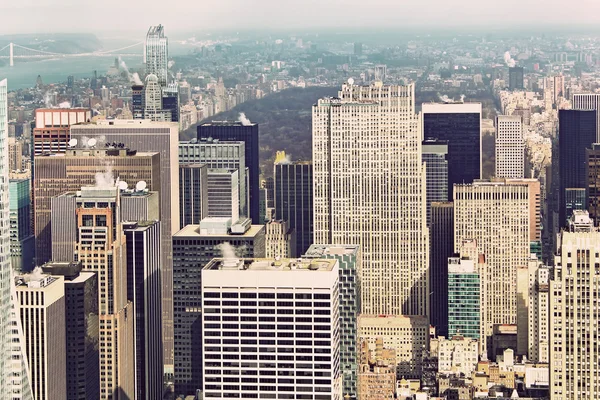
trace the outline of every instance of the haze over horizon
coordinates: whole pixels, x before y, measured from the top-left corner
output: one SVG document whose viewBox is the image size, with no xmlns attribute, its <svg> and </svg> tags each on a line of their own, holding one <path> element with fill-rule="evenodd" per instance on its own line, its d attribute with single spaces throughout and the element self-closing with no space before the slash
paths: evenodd
<svg viewBox="0 0 600 400">
<path fill-rule="evenodd" d="M 212 30 L 345 28 L 411 28 L 476 27 L 494 29 L 513 26 L 576 27 L 583 25 L 600 24 L 600 3 L 596 0 L 577 0 L 570 3 L 569 10 L 586 9 L 586 12 L 570 14 L 566 24 L 563 1 L 557 0 L 546 0 L 542 6 L 535 0 L 505 0 L 501 3 L 472 0 L 457 0 L 453 2 L 442 0 L 406 0 L 400 3 L 390 0 L 374 0 L 367 2 L 356 0 L 331 0 L 327 2 L 308 0 L 297 2 L 286 0 L 256 0 L 251 2 L 240 0 L 225 0 L 208 4 L 189 0 L 179 0 L 176 7 L 167 8 L 161 7 L 159 21 L 156 17 L 156 6 L 140 0 L 128 2 L 109 0 L 87 4 L 83 7 L 75 0 L 48 0 L 42 5 L 36 0 L 22 0 L 18 2 L 8 1 L 0 3 L 0 13 L 3 17 L 3 23 L 0 27 L 0 35 L 27 33 L 106 33 L 146 30 L 149 25 L 161 23 L 172 33 Z M 110 13 L 105 10 L 119 10 Z"/>
</svg>

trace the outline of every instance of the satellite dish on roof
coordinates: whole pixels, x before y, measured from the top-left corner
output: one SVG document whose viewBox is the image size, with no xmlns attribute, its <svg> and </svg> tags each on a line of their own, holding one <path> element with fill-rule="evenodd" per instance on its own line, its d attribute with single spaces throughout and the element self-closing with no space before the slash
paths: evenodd
<svg viewBox="0 0 600 400">
<path fill-rule="evenodd" d="M 126 181 L 119 181 L 119 182 L 118 186 L 120 190 L 126 190 L 128 187 L 128 185 Z"/>
<path fill-rule="evenodd" d="M 136 190 L 138 191 L 142 191 L 147 188 L 147 183 L 144 181 L 138 181 L 136 185 Z"/>
<path fill-rule="evenodd" d="M 88 143 L 87 143 L 89 147 L 92 147 L 96 145 L 97 141 L 95 138 L 92 138 L 88 140 Z"/>
<path fill-rule="evenodd" d="M 347 82 L 349 85 L 353 85 L 354 84 L 354 80 L 353 78 L 349 78 Z"/>
<path fill-rule="evenodd" d="M 68 143 L 69 147 L 74 147 L 76 146 L 78 142 L 77 139 L 73 138 L 74 139 L 70 139 Z"/>
</svg>

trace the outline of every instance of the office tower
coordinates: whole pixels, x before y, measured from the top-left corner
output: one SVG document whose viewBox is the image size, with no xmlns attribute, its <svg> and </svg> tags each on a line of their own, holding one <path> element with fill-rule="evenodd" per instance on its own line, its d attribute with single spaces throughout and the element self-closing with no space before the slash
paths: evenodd
<svg viewBox="0 0 600 400">
<path fill-rule="evenodd" d="M 362 258 L 359 246 L 353 245 L 344 246 L 340 245 L 312 245 L 307 251 L 303 258 L 326 259 L 334 259 L 338 261 L 339 269 L 339 310 L 340 332 L 340 366 L 342 377 L 342 393 L 353 396 L 357 394 L 356 384 L 357 380 L 357 318 L 359 310 L 358 272 L 361 267 Z"/>
<path fill-rule="evenodd" d="M 557 75 L 552 78 L 553 89 L 553 96 L 554 104 L 557 104 L 560 97 L 565 97 L 565 93 L 564 76 L 562 75 Z M 577 109 L 581 109 L 582 108 L 578 105 L 574 107 Z M 574 99 L 577 95 L 574 95 Z"/>
<path fill-rule="evenodd" d="M 134 188 L 120 190 L 121 212 L 121 222 L 131 222 L 160 221 L 160 209 L 159 202 L 160 194 L 155 191 L 148 191 L 148 189 Z"/>
<path fill-rule="evenodd" d="M 540 242 L 542 234 L 541 213 L 541 188 L 539 180 L 531 178 L 526 178 L 524 179 L 492 179 L 495 181 L 503 182 L 506 184 L 527 186 L 528 190 L 529 206 L 529 222 L 530 242 Z"/>
<path fill-rule="evenodd" d="M 163 301 L 162 307 L 164 318 L 164 323 L 163 327 L 166 373 L 172 373 L 173 341 L 173 314 L 172 295 L 173 291 L 172 258 L 172 234 L 179 229 L 179 221 L 178 138 L 179 134 L 177 123 L 161 123 L 142 120 L 115 120 L 113 121 L 100 121 L 96 124 L 90 124 L 73 127 L 72 136 L 76 138 L 88 137 L 99 138 L 105 137 L 107 142 L 123 143 L 128 147 L 143 152 L 160 152 L 160 187 L 148 187 L 151 190 L 160 192 L 161 224 L 163 259 L 161 263 L 163 267 L 163 291 L 162 295 Z M 134 180 L 125 179 L 133 184 Z"/>
<path fill-rule="evenodd" d="M 431 103 L 422 103 L 423 123 L 423 138 L 434 138 L 448 142 L 448 171 L 449 176 L 448 187 L 448 202 L 453 200 L 453 186 L 457 184 L 470 183 L 482 177 L 481 123 L 482 103 L 437 104 Z"/>
<path fill-rule="evenodd" d="M 144 62 L 146 66 L 146 74 L 148 75 L 152 74 L 156 76 L 161 87 L 167 86 L 168 80 L 168 39 L 165 35 L 164 28 L 161 24 L 157 26 L 151 26 L 148 31 L 146 37 L 144 49 Z"/>
<path fill-rule="evenodd" d="M 600 94 L 595 93 L 593 94 L 573 94 L 572 101 L 572 108 L 575 110 L 589 110 L 598 111 L 600 108 Z M 597 119 L 596 126 L 597 131 L 596 138 L 593 143 L 600 142 L 600 112 L 597 112 L 596 115 Z"/>
<path fill-rule="evenodd" d="M 250 225 L 250 220 L 245 220 L 243 224 L 232 225 L 229 218 L 206 218 L 198 225 L 188 225 L 173 236 L 174 266 L 174 319 L 179 322 L 175 327 L 175 359 L 175 392 L 179 394 L 195 395 L 197 389 L 201 389 L 203 384 L 202 373 L 203 369 L 202 362 L 203 336 L 199 333 L 202 322 L 202 283 L 200 278 L 202 269 L 213 258 L 223 255 L 245 257 L 265 257 L 265 238 L 263 225 Z"/>
<path fill-rule="evenodd" d="M 131 108 L 133 119 L 144 119 L 144 115 L 145 97 L 144 98 L 145 90 L 143 84 L 137 84 L 132 86 L 132 99 Z"/>
<path fill-rule="evenodd" d="M 414 113 L 414 85 L 402 86 L 383 86 L 380 82 L 369 86 L 343 85 L 338 99 L 322 98 L 313 108 L 314 222 L 314 244 L 356 244 L 361 246 L 363 261 L 361 292 L 361 312 L 368 314 L 405 314 L 427 315 L 429 311 L 428 243 L 429 237 L 426 221 L 425 168 L 421 160 L 421 133 L 419 120 Z M 390 140 L 381 140 L 383 135 Z"/>
<path fill-rule="evenodd" d="M 431 297 L 430 320 L 436 331 L 439 336 L 448 336 L 448 258 L 454 254 L 454 210 L 452 202 L 434 202 L 431 206 L 430 245 L 430 283 Z"/>
<path fill-rule="evenodd" d="M 509 67 L 509 90 L 524 90 L 524 71 L 523 67 Z"/>
<path fill-rule="evenodd" d="M 0 168 L 0 313 L 0 398 L 7 399 L 16 397 L 31 398 L 32 393 L 24 345 L 20 320 L 16 315 L 15 309 L 16 305 L 13 301 L 14 288 L 10 256 L 10 228 L 9 193 L 8 144 L 7 79 L 0 80 L 0 153 L 1 157 Z"/>
<path fill-rule="evenodd" d="M 565 214 L 569 219 L 572 214 L 574 210 L 586 210 L 586 188 L 566 188 L 564 192 L 565 194 L 565 199 L 564 204 L 565 210 Z"/>
<path fill-rule="evenodd" d="M 427 221 L 428 227 L 431 223 L 431 204 L 434 202 L 442 202 L 447 201 L 448 197 L 448 142 L 435 139 L 426 139 L 422 144 L 422 159 L 426 166 L 426 190 L 427 212 Z"/>
<path fill-rule="evenodd" d="M 265 225 L 265 253 L 267 258 L 290 258 L 297 253 L 295 249 L 295 232 L 293 228 L 289 228 L 289 225 L 286 221 L 278 220 L 267 221 Z"/>
<path fill-rule="evenodd" d="M 401 316 L 360 314 L 358 318 L 358 340 L 367 340 L 370 350 L 375 350 L 377 338 L 383 339 L 383 345 L 394 350 L 396 354 L 397 369 L 396 373 L 397 379 L 408 378 L 420 378 L 422 373 L 424 352 L 429 348 L 429 324 L 426 316 Z"/>
<path fill-rule="evenodd" d="M 144 93 L 144 119 L 155 121 L 171 122 L 172 118 L 171 110 L 165 110 L 163 107 L 163 90 L 156 75 L 151 74 L 146 77 Z"/>
<path fill-rule="evenodd" d="M 258 224 L 262 223 L 259 219 L 259 189 L 260 185 L 259 176 L 259 129 L 258 124 L 253 124 L 248 121 L 240 122 L 221 122 L 215 121 L 197 126 L 197 140 L 210 138 L 224 141 L 245 142 L 245 166 L 248 170 L 249 175 L 247 179 L 249 183 L 248 189 L 250 201 L 248 211 L 250 212 L 244 216 L 252 218 L 252 224 Z"/>
<path fill-rule="evenodd" d="M 277 163 L 276 162 L 274 166 L 274 207 L 276 220 L 284 220 L 288 222 L 290 227 L 296 231 L 296 241 L 295 248 L 297 253 L 292 255 L 294 257 L 299 256 L 305 253 L 313 242 L 313 230 L 314 226 L 313 217 L 313 164 L 309 162 Z"/>
<path fill-rule="evenodd" d="M 233 223 L 237 222 L 240 218 L 239 211 L 239 176 L 237 170 L 214 169 L 209 169 L 207 175 L 207 205 L 208 217 L 222 217 L 231 218 Z"/>
<path fill-rule="evenodd" d="M 193 138 L 190 142 L 179 142 L 179 164 L 205 164 L 210 169 L 219 169 L 238 170 L 239 182 L 239 189 L 240 215 L 248 216 L 249 198 L 249 170 L 246 166 L 245 153 L 245 145 L 243 141 L 238 141 L 234 142 L 209 139 L 198 140 Z"/>
<path fill-rule="evenodd" d="M 590 149 L 586 149 L 586 173 L 585 175 L 587 179 L 586 192 L 587 196 L 586 203 L 586 207 L 596 227 L 600 221 L 600 143 L 593 143 Z"/>
<path fill-rule="evenodd" d="M 460 252 L 463 243 L 474 240 L 477 245 L 474 258 L 481 254 L 485 257 L 485 266 L 478 271 L 482 285 L 481 340 L 482 350 L 490 352 L 493 326 L 497 324 L 516 324 L 517 312 L 517 269 L 528 265 L 530 250 L 530 217 L 529 188 L 525 185 L 480 181 L 470 185 L 455 185 L 454 218 L 454 241 L 455 252 Z"/>
<path fill-rule="evenodd" d="M 549 291 L 550 269 L 536 259 L 529 261 L 529 279 L 528 330 L 528 359 L 534 362 L 545 363 L 549 363 L 549 336 L 550 332 L 548 323 L 551 309 L 550 311 Z"/>
<path fill-rule="evenodd" d="M 23 142 L 13 137 L 9 137 L 8 143 L 9 163 L 9 171 L 14 171 L 23 169 L 23 159 L 22 155 L 23 151 Z"/>
<path fill-rule="evenodd" d="M 20 317 L 23 328 L 24 339 L 34 399 L 65 399 L 67 394 L 66 377 L 66 357 L 65 316 L 65 296 L 63 278 L 44 275 L 38 270 L 33 273 L 16 277 L 16 297 Z M 7 395 L 6 399 L 16 397 Z"/>
<path fill-rule="evenodd" d="M 12 268 L 16 271 L 29 271 L 33 269 L 35 245 L 34 237 L 31 228 L 31 202 L 30 179 L 10 179 L 9 186 L 10 230 L 10 244 L 11 262 Z"/>
<path fill-rule="evenodd" d="M 135 359 L 134 346 L 135 336 L 134 327 L 135 315 L 132 301 L 128 300 L 128 290 L 126 248 L 126 241 L 120 221 L 119 189 L 109 184 L 98 187 L 82 187 L 76 199 L 77 239 L 75 246 L 75 262 L 81 262 L 83 270 L 98 273 L 98 290 L 100 335 L 99 351 L 100 365 L 106 368 L 100 374 L 100 399 L 135 399 Z"/>
<path fill-rule="evenodd" d="M 46 153 L 62 153 L 66 151 L 70 138 L 70 127 L 76 124 L 88 122 L 91 120 L 91 110 L 84 108 L 74 108 L 72 109 L 37 109 L 35 112 L 35 127 L 33 130 L 33 153 L 35 156 Z"/>
<path fill-rule="evenodd" d="M 179 196 L 180 204 L 180 230 L 186 226 L 192 224 L 198 224 L 203 218 L 208 217 L 208 166 L 205 164 L 180 164 L 179 169 L 179 188 L 180 192 Z"/>
<path fill-rule="evenodd" d="M 162 334 L 161 287 L 162 287 L 160 266 L 161 258 L 160 221 L 141 221 L 122 224 L 126 239 L 127 259 L 127 298 L 133 302 L 135 339 L 134 343 L 135 363 L 135 399 L 160 399 L 163 395 L 163 376 L 164 372 Z"/>
<path fill-rule="evenodd" d="M 476 339 L 480 339 L 480 313 L 481 309 L 480 276 L 478 271 L 482 265 L 480 265 L 482 260 L 470 258 L 466 254 L 462 254 L 458 257 L 448 257 L 448 337 L 461 336 Z"/>
<path fill-rule="evenodd" d="M 355 42 L 354 45 L 354 55 L 358 55 L 358 56 L 362 55 L 363 49 L 363 44 L 359 42 Z"/>
<path fill-rule="evenodd" d="M 600 397 L 600 387 L 597 382 L 600 366 L 600 356 L 598 334 L 599 317 L 595 306 L 600 300 L 600 281 L 596 278 L 600 272 L 599 267 L 600 232 L 595 228 L 586 211 L 577 210 L 571 217 L 568 230 L 563 230 L 560 236 L 559 250 L 554 262 L 554 277 L 550 281 L 549 327 L 550 341 L 549 347 L 550 373 L 550 398 L 566 400 L 592 400 Z"/>
<path fill-rule="evenodd" d="M 57 223 L 58 219 L 51 219 L 51 205 L 52 197 L 57 196 L 65 192 L 76 192 L 83 186 L 95 184 L 97 173 L 101 179 L 112 174 L 112 178 L 118 177 L 132 185 L 142 180 L 146 182 L 149 190 L 157 190 L 161 188 L 160 158 L 158 153 L 143 153 L 127 149 L 106 148 L 88 149 L 80 147 L 67 149 L 66 153 L 52 156 L 41 156 L 36 158 L 34 180 L 35 239 L 36 245 L 36 263 L 40 265 L 52 259 L 52 222 Z M 69 261 L 73 259 L 54 259 L 54 261 Z"/>
<path fill-rule="evenodd" d="M 275 185 L 273 177 L 267 177 L 264 182 L 264 188 L 265 200 L 265 220 L 270 220 L 274 218 L 275 212 Z"/>
<path fill-rule="evenodd" d="M 204 302 L 204 313 L 202 321 L 202 335 L 206 341 L 202 362 L 206 374 L 203 381 L 203 393 L 206 398 L 251 397 L 265 398 L 271 396 L 290 398 L 298 393 L 315 398 L 341 400 L 339 353 L 340 345 L 338 307 L 338 262 L 334 259 L 297 260 L 293 259 L 240 259 L 227 257 L 223 259 L 214 259 L 202 269 L 202 298 Z M 294 321 L 293 314 L 314 316 Z M 226 364 L 219 361 L 225 353 L 228 357 Z M 241 347 L 232 344 L 241 341 Z"/>
<path fill-rule="evenodd" d="M 572 110 L 559 110 L 559 145 L 558 143 L 559 154 L 559 228 L 565 225 L 569 216 L 566 211 L 566 189 L 583 188 L 587 187 L 588 181 L 586 175 L 586 149 L 591 148 L 592 144 L 596 142 L 597 122 L 596 111 Z"/>
<path fill-rule="evenodd" d="M 180 122 L 180 110 L 179 91 L 179 87 L 177 82 L 173 82 L 164 87 L 162 91 L 162 109 L 169 112 L 171 117 L 170 122 Z"/>
<path fill-rule="evenodd" d="M 523 135 L 522 120 L 520 116 L 514 116 L 501 115 L 496 118 L 495 158 L 495 176 L 499 178 L 524 178 L 525 162 L 525 144 Z"/>
<path fill-rule="evenodd" d="M 66 377 L 67 393 L 65 398 L 77 400 L 99 399 L 100 395 L 99 327 L 98 322 L 98 274 L 91 272 L 83 271 L 80 263 L 70 262 L 72 263 L 47 263 L 42 268 L 44 273 L 56 277 L 60 276 L 64 281 L 66 341 Z"/>
</svg>

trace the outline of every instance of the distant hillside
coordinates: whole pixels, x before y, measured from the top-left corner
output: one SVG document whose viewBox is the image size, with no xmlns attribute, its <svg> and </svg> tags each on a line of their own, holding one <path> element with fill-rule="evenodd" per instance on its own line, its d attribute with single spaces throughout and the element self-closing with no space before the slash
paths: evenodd
<svg viewBox="0 0 600 400">
<path fill-rule="evenodd" d="M 237 120 L 240 113 L 244 113 L 251 121 L 259 124 L 261 171 L 265 176 L 270 176 L 272 172 L 272 165 L 276 151 L 283 150 L 290 154 L 293 160 L 310 160 L 312 151 L 311 133 L 312 107 L 320 97 L 336 96 L 339 88 L 329 87 L 310 87 L 305 89 L 295 88 L 272 94 L 260 99 L 246 102 L 227 112 L 218 114 L 202 122 L 208 122 L 212 120 Z M 196 128 L 194 127 L 182 133 L 183 139 L 189 139 L 196 136 Z"/>
</svg>

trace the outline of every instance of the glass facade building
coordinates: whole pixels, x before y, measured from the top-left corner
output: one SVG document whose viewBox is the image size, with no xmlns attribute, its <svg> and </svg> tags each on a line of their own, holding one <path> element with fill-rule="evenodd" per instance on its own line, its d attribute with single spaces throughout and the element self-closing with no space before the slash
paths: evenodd
<svg viewBox="0 0 600 400">
<path fill-rule="evenodd" d="M 426 191 L 427 213 L 427 224 L 430 225 L 431 221 L 431 204 L 434 202 L 440 202 L 447 201 L 448 197 L 448 142 L 434 139 L 429 139 L 422 142 L 422 159 L 426 166 Z"/>
<path fill-rule="evenodd" d="M 480 279 L 473 260 L 455 257 L 450 257 L 448 262 L 448 336 L 451 337 L 458 335 L 470 338 L 479 339 L 480 335 Z"/>
<path fill-rule="evenodd" d="M 30 183 L 29 179 L 11 179 L 9 183 L 10 225 L 10 237 L 11 261 L 13 269 L 19 271 L 28 271 L 33 270 L 35 246 L 34 236 L 31 227 L 31 200 Z"/>
</svg>

